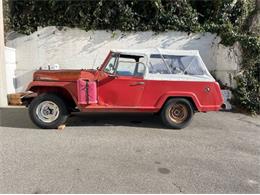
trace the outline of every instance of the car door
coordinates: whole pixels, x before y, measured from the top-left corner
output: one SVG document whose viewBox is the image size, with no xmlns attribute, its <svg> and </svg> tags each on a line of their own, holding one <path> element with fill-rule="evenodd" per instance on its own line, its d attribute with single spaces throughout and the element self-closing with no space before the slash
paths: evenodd
<svg viewBox="0 0 260 195">
<path fill-rule="evenodd" d="M 138 107 L 144 90 L 145 84 L 145 80 L 144 82 L 143 76 L 145 69 L 145 65 L 142 63 L 136 61 L 137 58 L 130 57 L 124 56 L 125 57 L 115 56 L 117 57 L 112 57 L 110 61 L 104 71 L 106 75 L 103 79 L 99 81 L 98 86 L 98 92 L 99 102 L 112 107 Z"/>
</svg>

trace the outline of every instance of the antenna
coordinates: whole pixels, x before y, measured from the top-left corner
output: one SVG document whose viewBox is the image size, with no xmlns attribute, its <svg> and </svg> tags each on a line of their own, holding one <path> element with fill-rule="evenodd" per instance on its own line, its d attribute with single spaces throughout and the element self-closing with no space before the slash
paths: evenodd
<svg viewBox="0 0 260 195">
<path fill-rule="evenodd" d="M 93 61 L 92 69 L 94 69 L 97 57 L 97 53 Z"/>
</svg>

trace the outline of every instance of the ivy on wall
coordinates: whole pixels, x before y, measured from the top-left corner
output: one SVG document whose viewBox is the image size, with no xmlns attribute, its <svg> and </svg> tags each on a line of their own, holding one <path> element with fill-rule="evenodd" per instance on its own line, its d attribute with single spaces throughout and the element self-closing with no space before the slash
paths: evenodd
<svg viewBox="0 0 260 195">
<path fill-rule="evenodd" d="M 29 34 L 37 30 L 37 27 L 54 26 L 60 26 L 77 27 L 86 30 L 96 30 L 100 29 L 130 31 L 142 31 L 151 30 L 159 32 L 163 31 L 172 30 L 189 32 L 208 32 L 217 33 L 222 39 L 222 44 L 228 46 L 233 45 L 236 41 L 240 43 L 242 50 L 243 58 L 241 74 L 237 75 L 237 87 L 234 91 L 236 104 L 252 113 L 260 113 L 260 94 L 259 90 L 260 86 L 259 70 L 260 64 L 260 36 L 258 31 L 250 31 L 250 19 L 253 14 L 259 13 L 256 5 L 258 0 L 202 0 L 198 1 L 194 0 L 67 0 L 63 1 L 55 0 L 4 0 L 9 2 L 10 15 L 9 19 L 10 23 L 10 28 L 18 32 Z"/>
</svg>

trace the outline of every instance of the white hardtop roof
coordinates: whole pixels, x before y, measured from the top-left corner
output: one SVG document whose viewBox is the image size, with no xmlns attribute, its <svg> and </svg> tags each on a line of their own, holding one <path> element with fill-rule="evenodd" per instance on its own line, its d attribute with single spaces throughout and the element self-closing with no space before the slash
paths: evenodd
<svg viewBox="0 0 260 195">
<path fill-rule="evenodd" d="M 113 52 L 126 54 L 133 55 L 149 55 L 154 54 L 171 55 L 176 55 L 193 56 L 199 56 L 199 51 L 197 50 L 174 50 L 158 48 L 151 48 L 147 49 L 112 49 L 111 51 Z"/>
</svg>

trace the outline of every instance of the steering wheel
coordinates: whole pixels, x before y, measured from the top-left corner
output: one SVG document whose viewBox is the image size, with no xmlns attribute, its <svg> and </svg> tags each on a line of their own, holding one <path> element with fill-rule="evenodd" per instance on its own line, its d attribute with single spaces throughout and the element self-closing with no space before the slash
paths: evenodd
<svg viewBox="0 0 260 195">
<path fill-rule="evenodd" d="M 110 63 L 108 66 L 109 68 L 109 72 L 112 73 L 116 70 L 115 69 L 114 64 Z"/>
</svg>

